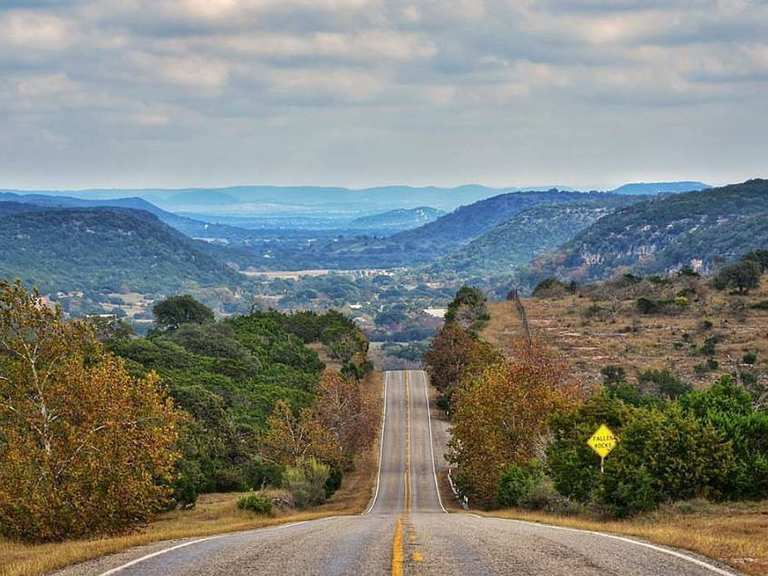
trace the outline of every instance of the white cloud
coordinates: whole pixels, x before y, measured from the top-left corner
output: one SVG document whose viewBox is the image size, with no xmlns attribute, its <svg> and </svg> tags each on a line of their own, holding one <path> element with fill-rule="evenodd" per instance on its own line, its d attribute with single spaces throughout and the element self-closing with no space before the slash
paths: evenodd
<svg viewBox="0 0 768 576">
<path fill-rule="evenodd" d="M 67 47 L 75 41 L 75 32 L 73 26 L 62 18 L 42 12 L 17 10 L 8 12 L 4 14 L 0 11 L 0 46 L 6 44 L 9 48 L 14 48 L 30 50 L 60 50 Z"/>
<path fill-rule="evenodd" d="M 575 148 L 592 173 L 618 170 L 616 136 L 644 135 L 632 154 L 642 163 L 677 161 L 697 166 L 677 145 L 709 159 L 751 168 L 768 126 L 768 2 L 742 0 L 78 0 L 27 3 L 0 4 L 0 107 L 0 142 L 29 142 L 29 146 L 0 145 L 0 173 L 11 174 L 46 154 L 46 142 L 55 142 L 62 173 L 77 173 L 85 185 L 95 155 L 119 148 L 127 160 L 115 169 L 135 173 L 145 148 L 132 148 L 134 139 L 151 138 L 160 171 L 173 154 L 204 160 L 210 149 L 233 160 L 227 180 L 249 180 L 258 168 L 260 177 L 292 175 L 292 163 L 317 166 L 317 178 L 348 177 L 340 159 L 354 146 L 358 156 L 371 151 L 358 178 L 396 179 L 402 164 L 402 176 L 452 174 L 451 178 L 490 181 L 513 169 L 498 149 L 517 150 L 518 167 L 534 181 L 570 181 L 551 172 L 568 164 Z M 261 144 L 265 163 L 257 168 L 246 150 Z M 743 132 L 725 151 L 717 144 L 738 128 Z M 689 138 L 708 143 L 709 150 L 689 146 Z"/>
</svg>

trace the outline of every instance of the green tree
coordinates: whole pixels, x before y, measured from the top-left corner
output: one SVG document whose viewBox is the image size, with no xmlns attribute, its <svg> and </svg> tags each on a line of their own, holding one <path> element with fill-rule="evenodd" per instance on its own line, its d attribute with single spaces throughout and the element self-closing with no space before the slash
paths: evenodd
<svg viewBox="0 0 768 576">
<path fill-rule="evenodd" d="M 214 321 L 214 315 L 212 310 L 189 295 L 183 295 L 170 297 L 158 303 L 153 307 L 156 323 L 161 329 L 174 330 L 187 323 L 193 323 L 202 324 Z"/>
<path fill-rule="evenodd" d="M 763 270 L 761 265 L 757 260 L 746 259 L 723 268 L 713 279 L 713 285 L 718 289 L 722 290 L 730 288 L 741 294 L 746 294 L 750 290 L 758 287 Z"/>
</svg>

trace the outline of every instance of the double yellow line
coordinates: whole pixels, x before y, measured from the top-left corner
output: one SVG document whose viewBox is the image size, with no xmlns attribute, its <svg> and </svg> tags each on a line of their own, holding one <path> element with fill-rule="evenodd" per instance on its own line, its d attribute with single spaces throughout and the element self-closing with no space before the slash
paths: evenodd
<svg viewBox="0 0 768 576">
<path fill-rule="evenodd" d="M 404 371 L 404 379 L 406 399 L 406 439 L 404 485 L 404 491 L 405 509 L 404 514 L 399 517 L 396 522 L 392 546 L 391 576 L 403 576 L 405 565 L 405 552 L 404 539 L 403 516 L 411 512 L 411 418 L 410 395 L 410 382 L 409 371 Z"/>
</svg>

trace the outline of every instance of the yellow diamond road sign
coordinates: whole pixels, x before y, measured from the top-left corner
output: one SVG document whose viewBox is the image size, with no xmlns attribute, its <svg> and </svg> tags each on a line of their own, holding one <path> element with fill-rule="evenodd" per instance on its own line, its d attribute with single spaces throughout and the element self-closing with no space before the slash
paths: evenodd
<svg viewBox="0 0 768 576">
<path fill-rule="evenodd" d="M 615 435 L 607 426 L 603 424 L 598 429 L 590 438 L 587 443 L 601 458 L 605 458 L 615 447 L 617 444 L 617 439 Z"/>
</svg>

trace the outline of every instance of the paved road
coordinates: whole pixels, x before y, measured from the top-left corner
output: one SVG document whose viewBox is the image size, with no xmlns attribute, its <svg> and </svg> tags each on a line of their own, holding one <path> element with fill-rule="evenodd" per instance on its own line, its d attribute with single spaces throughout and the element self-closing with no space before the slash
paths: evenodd
<svg viewBox="0 0 768 576">
<path fill-rule="evenodd" d="M 610 576 L 705 576 L 733 574 L 698 558 L 609 536 L 465 514 L 447 514 L 441 503 L 434 472 L 435 455 L 440 456 L 445 448 L 432 441 L 426 378 L 422 371 L 386 373 L 386 411 L 379 482 L 369 509 L 361 516 L 328 518 L 310 522 L 221 536 L 212 539 L 185 541 L 169 550 L 169 545 L 157 545 L 151 558 L 132 558 L 129 554 L 64 571 L 66 575 L 174 576 L 315 575 L 421 575 Z"/>
</svg>

